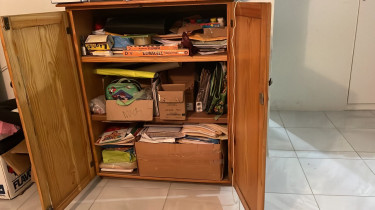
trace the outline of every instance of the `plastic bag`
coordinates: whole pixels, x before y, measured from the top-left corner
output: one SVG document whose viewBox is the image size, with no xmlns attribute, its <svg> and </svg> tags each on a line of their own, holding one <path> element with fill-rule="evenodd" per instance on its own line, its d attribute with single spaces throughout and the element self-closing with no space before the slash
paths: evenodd
<svg viewBox="0 0 375 210">
<path fill-rule="evenodd" d="M 95 98 L 90 101 L 90 110 L 95 114 L 104 114 L 106 113 L 105 96 L 103 95 L 101 95 Z"/>
</svg>

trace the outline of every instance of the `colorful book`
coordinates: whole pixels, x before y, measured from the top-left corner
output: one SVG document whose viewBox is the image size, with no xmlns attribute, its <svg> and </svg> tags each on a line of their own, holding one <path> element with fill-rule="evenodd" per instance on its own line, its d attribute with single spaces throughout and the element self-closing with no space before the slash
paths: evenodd
<svg viewBox="0 0 375 210">
<path fill-rule="evenodd" d="M 176 45 L 172 46 L 156 45 L 140 45 L 142 46 L 129 45 L 128 47 L 127 45 L 127 50 L 131 51 L 135 51 L 152 50 L 178 50 L 178 46 Z"/>
<path fill-rule="evenodd" d="M 124 56 L 184 56 L 189 55 L 189 50 L 187 49 L 180 49 L 176 50 L 142 50 L 134 51 L 124 50 L 123 53 Z"/>
</svg>

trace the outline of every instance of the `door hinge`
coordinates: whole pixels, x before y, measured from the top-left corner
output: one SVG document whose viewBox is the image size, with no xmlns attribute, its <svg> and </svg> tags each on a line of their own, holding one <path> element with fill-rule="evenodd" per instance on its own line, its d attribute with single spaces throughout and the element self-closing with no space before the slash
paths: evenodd
<svg viewBox="0 0 375 210">
<path fill-rule="evenodd" d="M 273 81 L 271 77 L 269 80 L 269 85 L 270 87 L 273 83 Z"/>
<path fill-rule="evenodd" d="M 47 207 L 46 210 L 53 210 L 53 207 L 51 205 Z"/>
<path fill-rule="evenodd" d="M 233 29 L 234 23 L 234 22 L 231 18 L 230 23 L 230 24 Z"/>
<path fill-rule="evenodd" d="M 259 95 L 259 100 L 261 105 L 264 105 L 264 95 L 265 94 L 261 93 Z"/>
<path fill-rule="evenodd" d="M 90 163 L 90 167 L 94 167 L 95 163 L 94 165 L 94 161 L 91 161 Z"/>
<path fill-rule="evenodd" d="M 72 30 L 71 27 L 66 27 L 66 33 L 71 35 L 72 34 Z"/>
<path fill-rule="evenodd" d="M 9 17 L 3 17 L 4 29 L 6 30 L 10 30 L 10 28 Z"/>
</svg>

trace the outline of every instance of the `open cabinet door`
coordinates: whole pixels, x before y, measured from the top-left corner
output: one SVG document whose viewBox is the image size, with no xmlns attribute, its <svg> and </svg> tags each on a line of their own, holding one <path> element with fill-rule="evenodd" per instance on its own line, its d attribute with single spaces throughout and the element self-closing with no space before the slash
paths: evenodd
<svg viewBox="0 0 375 210">
<path fill-rule="evenodd" d="M 38 187 L 43 209 L 62 209 L 92 180 L 95 175 L 89 141 L 87 123 L 84 113 L 84 109 L 71 40 L 68 30 L 69 23 L 65 12 L 2 17 L 1 37 L 13 85 L 31 159 L 34 177 Z"/>
<path fill-rule="evenodd" d="M 230 101 L 232 105 L 233 115 L 232 126 L 234 143 L 233 147 L 234 167 L 234 177 L 233 181 L 237 192 L 245 208 L 253 210 L 264 210 L 265 167 L 267 124 L 268 84 L 268 77 L 270 42 L 270 16 L 271 8 L 269 3 L 248 3 L 244 2 L 238 3 L 234 2 L 232 12 L 234 32 L 230 34 L 234 38 L 233 47 L 229 50 L 232 53 L 230 63 L 231 67 L 229 73 L 231 93 Z"/>
</svg>

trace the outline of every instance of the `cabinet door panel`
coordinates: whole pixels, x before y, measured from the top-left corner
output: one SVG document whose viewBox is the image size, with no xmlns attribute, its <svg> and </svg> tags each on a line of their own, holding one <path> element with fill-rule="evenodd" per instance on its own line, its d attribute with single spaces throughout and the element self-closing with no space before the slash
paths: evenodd
<svg viewBox="0 0 375 210">
<path fill-rule="evenodd" d="M 270 34 L 270 4 L 264 3 L 233 3 L 235 10 L 235 29 L 233 34 L 234 38 L 234 48 L 230 50 L 233 52 L 231 69 L 230 74 L 232 99 L 233 116 L 234 160 L 234 184 L 243 204 L 246 209 L 259 210 L 263 210 L 264 204 L 265 161 L 266 145 L 267 119 L 268 93 L 268 77 Z"/>
<path fill-rule="evenodd" d="M 6 30 L 2 26 L 2 40 L 15 92 L 33 168 L 41 199 L 44 209 L 50 206 L 56 209 L 63 208 L 82 190 L 95 175 L 92 165 L 92 157 L 88 132 L 79 82 L 72 48 L 71 37 L 67 33 L 68 22 L 65 12 L 50 13 L 7 17 L 8 21 L 3 18 L 3 23 L 9 21 L 10 29 Z"/>
<path fill-rule="evenodd" d="M 375 104 L 375 96 L 374 92 L 375 88 L 375 84 L 374 80 L 375 76 L 375 30 L 374 24 L 375 20 L 375 1 L 360 1 L 359 15 L 358 18 L 357 31 L 354 50 L 352 68 L 350 84 L 349 91 L 348 104 Z"/>
</svg>

